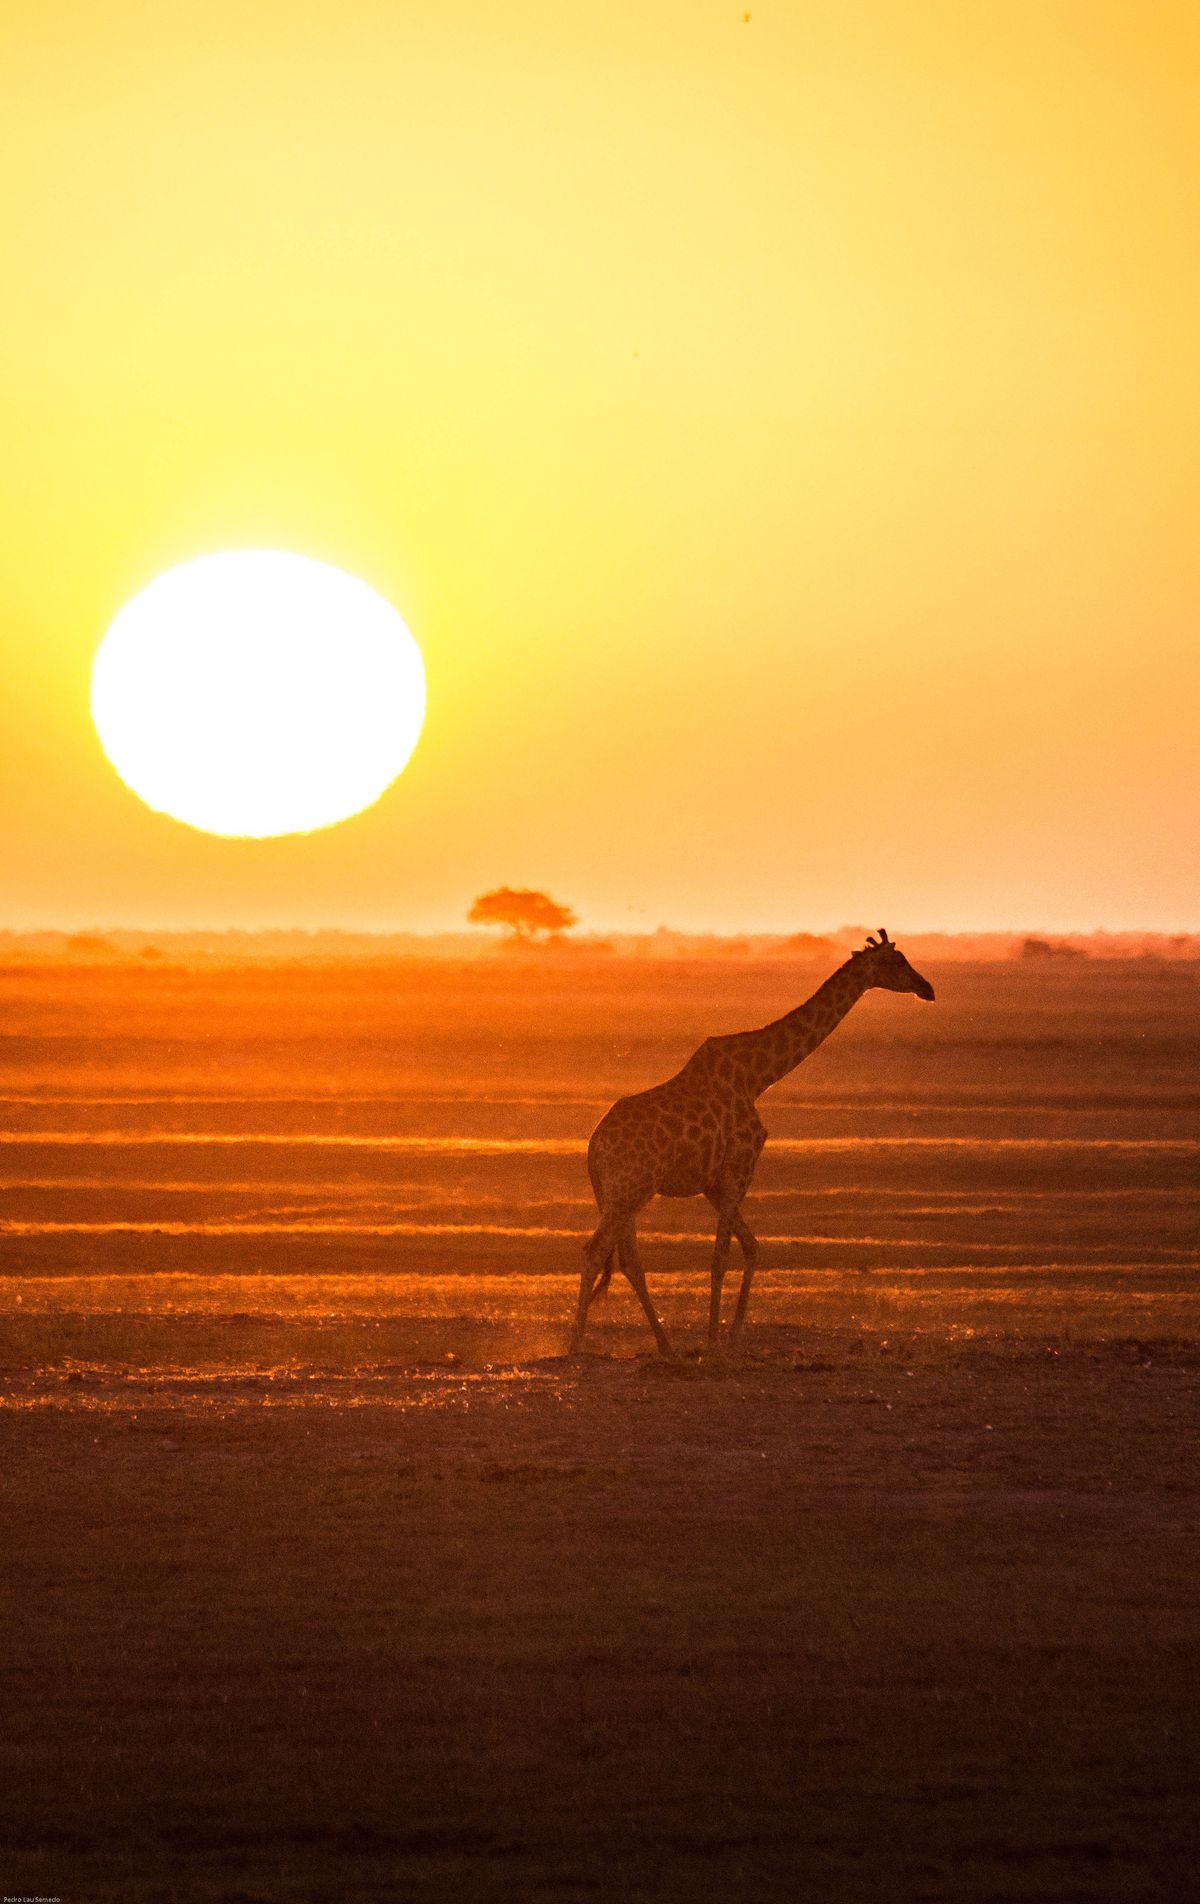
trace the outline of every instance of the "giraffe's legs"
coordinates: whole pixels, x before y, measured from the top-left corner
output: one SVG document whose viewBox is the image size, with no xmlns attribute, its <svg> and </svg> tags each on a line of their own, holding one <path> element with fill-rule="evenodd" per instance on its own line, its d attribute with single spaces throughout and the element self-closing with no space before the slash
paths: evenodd
<svg viewBox="0 0 1200 1904">
<path fill-rule="evenodd" d="M 575 1319 L 571 1335 L 568 1353 L 574 1355 L 580 1351 L 586 1326 L 587 1316 L 593 1285 L 599 1273 L 598 1268 L 593 1265 L 589 1257 L 585 1255 L 584 1265 L 581 1275 L 581 1284 Z"/>
<path fill-rule="evenodd" d="M 734 1212 L 733 1229 L 744 1257 L 744 1267 L 734 1315 L 731 1327 L 731 1336 L 736 1339 L 744 1323 L 758 1252 L 758 1243 L 739 1212 Z"/>
<path fill-rule="evenodd" d="M 619 1253 L 621 1267 L 638 1297 L 652 1329 L 660 1354 L 667 1359 L 673 1358 L 673 1353 L 667 1336 L 650 1297 L 637 1248 L 633 1223 L 631 1219 L 619 1238 Z"/>
<path fill-rule="evenodd" d="M 731 1237 L 736 1237 L 744 1260 L 743 1272 L 731 1329 L 731 1337 L 736 1338 L 743 1326 L 758 1253 L 758 1244 L 738 1208 L 724 1206 L 717 1192 L 705 1193 L 718 1215 L 717 1239 L 712 1268 L 713 1282 L 710 1304 L 709 1335 L 709 1350 L 716 1346 L 720 1322 L 720 1292 L 726 1268 L 726 1259 Z M 722 1250 L 722 1231 L 725 1245 Z"/>
<path fill-rule="evenodd" d="M 719 1209 L 716 1237 L 711 1269 L 710 1301 L 708 1335 L 708 1349 L 710 1354 L 715 1353 L 719 1337 L 722 1288 L 727 1265 L 727 1259 L 733 1233 L 733 1214 Z"/>
</svg>

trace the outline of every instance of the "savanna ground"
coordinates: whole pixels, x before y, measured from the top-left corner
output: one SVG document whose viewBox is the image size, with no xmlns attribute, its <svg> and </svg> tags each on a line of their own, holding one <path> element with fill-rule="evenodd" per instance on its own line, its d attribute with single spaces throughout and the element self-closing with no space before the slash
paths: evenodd
<svg viewBox="0 0 1200 1904">
<path fill-rule="evenodd" d="M 385 970 L 13 969 L 3 975 L 6 1126 L 0 1146 L 1 1892 L 85 1900 L 968 1899 L 1072 1901 L 1187 1896 L 1195 1883 L 1200 1746 L 1200 1306 L 1198 1290 L 1200 984 L 1195 966 L 944 967 L 936 1006 L 875 995 L 762 1108 L 773 1134 L 747 1214 L 766 1241 L 744 1352 L 716 1367 L 699 1362 L 708 1207 L 659 1203 L 645 1215 L 645 1260 L 682 1362 L 658 1364 L 630 1295 L 613 1288 L 581 1364 L 561 1359 L 590 1205 L 582 1145 L 610 1098 L 666 1076 L 705 1034 L 764 1021 L 807 994 L 823 974 L 776 966 L 588 964 L 566 956 Z"/>
</svg>

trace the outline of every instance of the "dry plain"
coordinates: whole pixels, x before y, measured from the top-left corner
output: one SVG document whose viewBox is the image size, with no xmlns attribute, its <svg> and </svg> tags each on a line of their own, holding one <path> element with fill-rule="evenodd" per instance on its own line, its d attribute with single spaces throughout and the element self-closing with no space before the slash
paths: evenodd
<svg viewBox="0 0 1200 1904">
<path fill-rule="evenodd" d="M 764 1022 L 807 994 L 825 973 L 776 964 L 589 961 L 560 956 L 333 967 L 36 963 L 5 970 L 0 1184 L 0 1507 L 4 1545 L 0 1864 L 3 1894 L 103 1900 L 1123 1899 L 1186 1895 L 1195 1881 L 1200 1670 L 1199 972 L 1189 965 L 963 966 L 934 971 L 938 1005 L 874 995 L 762 1107 L 772 1135 L 747 1213 L 765 1245 L 744 1352 L 716 1367 L 699 1362 L 707 1207 L 659 1202 L 644 1219 L 646 1268 L 684 1357 L 659 1364 L 629 1294 L 613 1289 L 581 1363 L 561 1356 L 590 1203 L 582 1149 L 610 1098 L 668 1075 L 707 1033 Z"/>
</svg>

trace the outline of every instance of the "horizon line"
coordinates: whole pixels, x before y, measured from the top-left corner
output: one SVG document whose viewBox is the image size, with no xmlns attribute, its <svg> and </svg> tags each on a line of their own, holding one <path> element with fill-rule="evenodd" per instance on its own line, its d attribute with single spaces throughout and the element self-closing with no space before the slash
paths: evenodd
<svg viewBox="0 0 1200 1904">
<path fill-rule="evenodd" d="M 350 924 L 226 924 L 106 923 L 92 919 L 65 924 L 0 924 L 0 937 L 25 937 L 150 936 L 173 938 L 204 936 L 277 937 L 339 937 L 365 939 L 460 939 L 483 947 L 511 942 L 492 928 L 463 925 L 431 926 L 369 926 Z M 866 924 L 846 923 L 831 927 L 783 928 L 751 925 L 715 927 L 675 926 L 662 922 L 653 927 L 587 926 L 520 941 L 531 944 L 562 943 L 580 945 L 597 940 L 670 938 L 735 942 L 750 939 L 780 941 L 805 940 L 838 942 L 879 930 Z M 1020 924 L 984 926 L 907 926 L 899 929 L 909 938 L 949 938 L 1112 939 L 1148 937 L 1178 940 L 1200 937 L 1200 926 L 1145 924 L 1133 926 L 1057 926 Z"/>
</svg>

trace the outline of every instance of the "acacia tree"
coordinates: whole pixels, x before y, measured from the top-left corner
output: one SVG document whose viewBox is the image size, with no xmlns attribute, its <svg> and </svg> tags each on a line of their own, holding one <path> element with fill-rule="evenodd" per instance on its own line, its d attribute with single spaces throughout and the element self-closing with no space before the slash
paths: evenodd
<svg viewBox="0 0 1200 1904">
<path fill-rule="evenodd" d="M 574 912 L 552 900 L 547 894 L 536 890 L 502 887 L 478 896 L 467 914 L 468 923 L 508 928 L 516 940 L 528 940 L 540 933 L 555 936 L 578 923 Z"/>
</svg>

